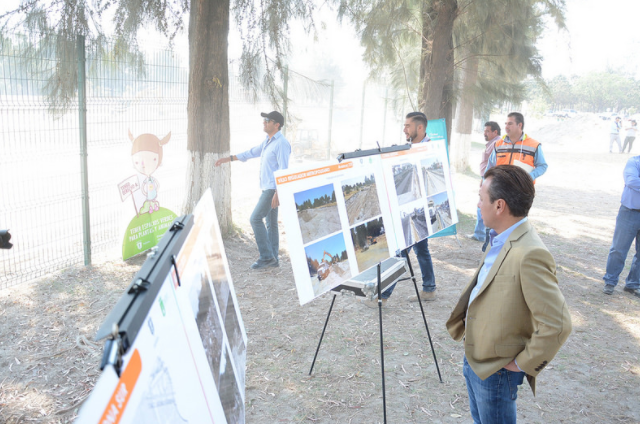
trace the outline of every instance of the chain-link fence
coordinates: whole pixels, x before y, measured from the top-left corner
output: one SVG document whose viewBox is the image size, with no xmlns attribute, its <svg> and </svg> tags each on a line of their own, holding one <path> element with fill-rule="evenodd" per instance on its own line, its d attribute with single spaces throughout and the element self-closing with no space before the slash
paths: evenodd
<svg viewBox="0 0 640 424">
<path fill-rule="evenodd" d="M 132 200 L 119 198 L 118 184 L 137 173 L 132 164 L 130 131 L 133 137 L 147 132 L 162 138 L 171 132 L 169 144 L 165 145 L 163 163 L 152 176 L 160 182 L 158 199 L 163 206 L 180 215 L 183 201 L 188 156 L 186 147 L 187 129 L 188 59 L 185 54 L 160 48 L 145 48 L 139 56 L 122 52 L 118 45 L 108 39 L 87 43 L 48 36 L 16 35 L 0 38 L 0 186 L 0 229 L 11 229 L 13 250 L 0 250 L 0 290 L 69 266 L 101 258 L 113 259 L 121 254 L 124 231 L 134 213 Z M 289 69 L 287 73 L 286 135 L 292 144 L 295 160 L 323 160 L 343 152 L 402 142 L 402 117 L 393 113 L 387 88 L 364 82 L 355 86 L 329 78 L 318 80 Z M 247 123 L 255 118 L 257 132 L 262 128 L 258 112 L 274 109 L 264 97 L 254 102 L 237 81 L 230 69 L 231 151 L 239 152 L 260 142 L 260 137 L 246 136 Z M 76 91 L 77 82 L 86 88 L 85 104 L 82 100 L 82 90 Z M 79 68 L 83 61 L 86 72 L 84 80 Z M 86 138 L 86 155 L 82 146 Z"/>
<path fill-rule="evenodd" d="M 118 194 L 117 182 L 121 175 L 136 174 L 131 165 L 131 142 L 127 134 L 154 133 L 162 137 L 171 131 L 171 141 L 164 147 L 165 162 L 172 165 L 160 167 L 154 176 L 163 184 L 160 196 L 163 206 L 179 213 L 184 189 L 184 169 L 186 146 L 187 62 L 168 50 L 145 50 L 143 64 L 136 69 L 128 62 L 130 58 L 117 55 L 117 46 L 107 40 L 89 45 L 84 52 L 77 40 L 62 40 L 52 36 L 30 37 L 16 35 L 0 39 L 0 141 L 2 148 L 0 159 L 0 228 L 11 229 L 13 249 L 0 251 L 0 289 L 88 260 L 83 244 L 91 240 L 89 255 L 115 257 L 120 251 L 126 221 L 134 212 L 122 206 Z M 81 114 L 77 94 L 66 95 L 68 85 L 79 78 L 78 65 L 84 59 L 86 72 L 86 115 Z M 82 127 L 86 128 L 86 158 L 88 191 L 83 193 Z M 89 214 L 83 214 L 83 202 L 88 194 Z M 90 234 L 82 233 L 85 220 L 90 224 Z"/>
</svg>

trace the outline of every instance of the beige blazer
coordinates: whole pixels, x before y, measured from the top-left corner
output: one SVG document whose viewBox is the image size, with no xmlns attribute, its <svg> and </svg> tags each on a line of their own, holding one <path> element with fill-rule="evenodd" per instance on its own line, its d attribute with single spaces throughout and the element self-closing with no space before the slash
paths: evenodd
<svg viewBox="0 0 640 424">
<path fill-rule="evenodd" d="M 476 283 L 481 266 L 476 271 L 474 276 L 464 289 L 446 324 L 447 329 L 455 341 L 464 340 L 465 355 L 473 371 L 483 380 L 498 371 L 515 358 L 520 369 L 526 372 L 531 387 L 535 395 L 535 378 L 544 367 L 549 364 L 571 332 L 571 318 L 564 298 L 558 286 L 555 261 L 531 225 L 527 221 L 518 226 L 510 235 L 497 257 L 476 297 L 467 309 L 470 294 Z"/>
</svg>

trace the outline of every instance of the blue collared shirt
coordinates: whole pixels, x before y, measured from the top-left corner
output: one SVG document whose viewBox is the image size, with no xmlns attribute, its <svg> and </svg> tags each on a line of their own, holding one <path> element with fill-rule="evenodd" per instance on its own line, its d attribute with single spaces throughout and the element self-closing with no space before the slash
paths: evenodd
<svg viewBox="0 0 640 424">
<path fill-rule="evenodd" d="M 501 233 L 499 234 L 493 230 L 490 231 L 490 242 L 491 248 L 485 258 L 484 263 L 477 277 L 477 282 L 470 295 L 468 305 L 469 306 L 475 298 L 482 287 L 488 274 L 498 255 L 511 233 L 520 225 L 529 219 L 525 217 Z"/>
<path fill-rule="evenodd" d="M 420 142 L 416 143 L 411 142 L 413 143 L 411 144 L 418 144 L 422 143 L 429 142 L 431 141 L 428 135 L 425 134 L 425 136 Z"/>
<path fill-rule="evenodd" d="M 628 160 L 623 173 L 625 185 L 622 195 L 621 202 L 622 205 L 630 209 L 640 209 L 640 156 L 634 156 Z"/>
<path fill-rule="evenodd" d="M 533 180 L 539 177 L 545 173 L 548 167 L 547 163 L 544 156 L 541 145 L 539 145 L 536 151 L 534 158 L 534 169 L 529 173 Z M 496 166 L 496 152 L 494 148 L 488 160 L 487 166 L 485 171 L 495 166 Z M 514 144 L 507 135 L 504 139 L 505 143 Z M 523 140 L 525 134 L 523 133 L 519 141 Z"/>
<path fill-rule="evenodd" d="M 283 169 L 287 169 L 291 152 L 291 145 L 279 130 L 271 139 L 267 136 L 265 140 L 259 145 L 236 155 L 237 159 L 244 162 L 252 158 L 260 157 L 260 186 L 261 190 L 276 189 L 274 172 Z"/>
<path fill-rule="evenodd" d="M 611 125 L 610 128 L 610 133 L 613 134 L 619 134 L 620 127 L 621 125 L 615 120 L 613 120 Z"/>
</svg>

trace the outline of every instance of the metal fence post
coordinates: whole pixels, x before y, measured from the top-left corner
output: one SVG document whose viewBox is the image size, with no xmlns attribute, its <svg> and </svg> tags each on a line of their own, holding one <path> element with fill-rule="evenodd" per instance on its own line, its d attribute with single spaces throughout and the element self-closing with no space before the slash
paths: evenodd
<svg viewBox="0 0 640 424">
<path fill-rule="evenodd" d="M 82 197 L 81 197 L 83 216 L 83 236 L 84 262 L 85 266 L 91 264 L 91 245 L 90 222 L 89 193 L 88 179 L 87 150 L 87 122 L 86 115 L 87 111 L 86 100 L 86 78 L 85 71 L 86 67 L 85 60 L 85 37 L 78 34 L 77 39 L 78 82 L 78 104 L 80 151 L 81 167 L 81 183 Z"/>
<path fill-rule="evenodd" d="M 327 159 L 330 159 L 331 154 L 332 132 L 332 116 L 333 112 L 334 92 L 334 80 L 331 81 L 330 102 L 329 115 L 328 132 L 327 155 Z"/>
<path fill-rule="evenodd" d="M 384 113 L 383 121 L 382 138 L 382 146 L 385 146 L 386 122 L 387 120 L 388 97 L 388 86 L 385 91 Z"/>
<path fill-rule="evenodd" d="M 365 100 L 366 84 L 366 80 L 363 84 L 362 94 L 361 113 L 360 132 L 359 149 L 362 149 L 363 137 L 364 112 L 365 106 Z"/>
<path fill-rule="evenodd" d="M 283 111 L 283 116 L 285 121 L 285 125 L 282 131 L 283 135 L 286 136 L 287 113 L 288 99 L 288 67 L 286 64 L 284 67 L 283 84 L 284 88 Z"/>
</svg>

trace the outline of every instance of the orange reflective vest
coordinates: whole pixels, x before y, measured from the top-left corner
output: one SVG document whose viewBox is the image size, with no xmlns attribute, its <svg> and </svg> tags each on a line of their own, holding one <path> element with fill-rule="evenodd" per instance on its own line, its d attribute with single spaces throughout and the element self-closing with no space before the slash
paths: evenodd
<svg viewBox="0 0 640 424">
<path fill-rule="evenodd" d="M 523 139 L 513 144 L 505 142 L 506 135 L 504 136 L 494 144 L 494 148 L 496 155 L 496 166 L 501 165 L 512 164 L 516 160 L 524 163 L 534 168 L 535 156 L 540 143 L 524 134 L 523 135 Z"/>
</svg>

